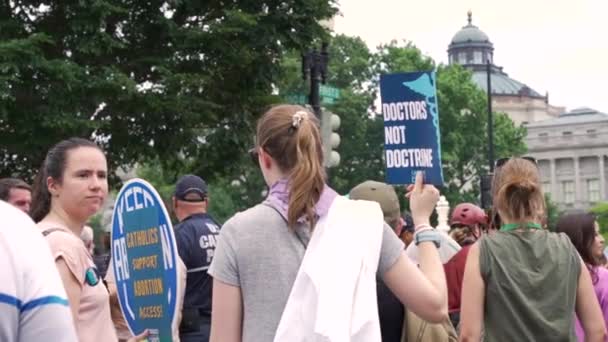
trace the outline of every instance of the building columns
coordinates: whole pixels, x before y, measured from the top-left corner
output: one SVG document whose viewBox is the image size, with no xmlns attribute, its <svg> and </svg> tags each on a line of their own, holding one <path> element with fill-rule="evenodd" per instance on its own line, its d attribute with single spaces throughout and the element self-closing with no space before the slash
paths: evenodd
<svg viewBox="0 0 608 342">
<path fill-rule="evenodd" d="M 558 188 L 556 172 L 556 159 L 550 159 L 550 189 L 549 193 L 550 192 L 553 201 L 558 201 Z"/>
<path fill-rule="evenodd" d="M 604 169 L 605 165 L 604 160 L 604 156 L 605 155 L 601 154 L 598 156 L 599 166 L 599 170 L 600 190 L 600 199 L 601 201 L 605 201 L 607 199 L 606 194 L 606 186 L 605 171 Z"/>
<path fill-rule="evenodd" d="M 583 199 L 582 197 L 582 193 L 580 175 L 580 170 L 579 159 L 576 155 L 573 159 L 574 161 L 574 166 L 575 188 L 575 204 L 577 204 L 581 203 Z"/>
</svg>

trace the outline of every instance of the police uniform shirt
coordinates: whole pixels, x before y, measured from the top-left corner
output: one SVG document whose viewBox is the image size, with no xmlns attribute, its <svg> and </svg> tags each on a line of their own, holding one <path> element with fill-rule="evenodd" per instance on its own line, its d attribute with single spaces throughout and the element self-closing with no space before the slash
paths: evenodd
<svg viewBox="0 0 608 342">
<path fill-rule="evenodd" d="M 207 272 L 213 258 L 217 240 L 220 231 L 220 227 L 206 212 L 189 216 L 176 226 L 175 231 L 178 252 L 187 269 L 187 275 L 186 290 L 184 300 L 184 308 L 197 308 L 201 314 L 211 315 L 212 278 Z"/>
</svg>

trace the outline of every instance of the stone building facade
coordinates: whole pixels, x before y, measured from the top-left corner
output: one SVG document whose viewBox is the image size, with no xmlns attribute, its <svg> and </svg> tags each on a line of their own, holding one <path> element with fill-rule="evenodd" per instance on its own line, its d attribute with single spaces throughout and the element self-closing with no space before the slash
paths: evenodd
<svg viewBox="0 0 608 342">
<path fill-rule="evenodd" d="M 543 190 L 548 193 L 561 210 L 586 210 L 601 201 L 608 201 L 608 114 L 589 108 L 581 108 L 566 112 L 565 108 L 551 105 L 548 94 L 542 95 L 527 85 L 510 77 L 503 69 L 494 63 L 494 47 L 488 36 L 476 26 L 472 24 L 472 13 L 468 12 L 468 24 L 455 34 L 448 48 L 449 63 L 461 65 L 472 71 L 472 79 L 482 90 L 487 91 L 488 60 L 490 63 L 491 87 L 493 110 L 497 112 L 504 112 L 517 124 L 525 125 L 528 131 L 526 141 L 529 155 L 537 158 L 543 184 Z"/>
<path fill-rule="evenodd" d="M 530 155 L 537 159 L 541 173 L 544 191 L 550 194 L 561 210 L 584 210 L 588 209 L 598 202 L 608 200 L 608 114 L 588 108 L 579 108 L 553 119 L 527 124 L 528 133 L 526 140 Z"/>
</svg>

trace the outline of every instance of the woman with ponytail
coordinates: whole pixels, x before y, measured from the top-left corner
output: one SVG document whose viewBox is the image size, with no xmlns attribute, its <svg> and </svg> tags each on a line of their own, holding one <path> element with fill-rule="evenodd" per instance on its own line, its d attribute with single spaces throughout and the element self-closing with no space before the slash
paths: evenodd
<svg viewBox="0 0 608 342">
<path fill-rule="evenodd" d="M 49 244 L 57 268 L 67 294 L 79 342 L 114 341 L 118 340 L 111 318 L 108 292 L 102 281 L 91 257 L 80 237 L 81 233 L 86 222 L 101 209 L 108 193 L 107 172 L 107 163 L 104 153 L 96 144 L 88 140 L 79 138 L 73 138 L 59 142 L 49 150 L 36 178 L 34 186 L 31 214 Z M 146 333 L 131 340 L 136 341 L 144 339 Z"/>
<path fill-rule="evenodd" d="M 494 208 L 498 212 L 501 222 L 500 230 L 493 234 L 483 236 L 469 251 L 463 282 L 460 340 L 479 342 L 483 328 L 485 341 L 577 341 L 574 326 L 574 313 L 580 318 L 586 337 L 586 341 L 603 342 L 606 329 L 587 268 L 567 236 L 546 231 L 542 224 L 545 219 L 545 203 L 537 165 L 531 159 L 513 158 L 497 161 L 498 168 L 492 186 Z"/>
<path fill-rule="evenodd" d="M 436 247 L 439 240 L 438 233 L 429 226 L 429 218 L 439 197 L 438 191 L 432 186 L 422 184 L 422 176 L 418 175 L 416 184 L 408 188 L 413 219 L 417 231 L 415 240 L 420 249 L 420 268 L 416 267 L 405 255 L 403 244 L 385 223 L 380 208 L 376 203 L 349 200 L 340 196 L 326 184 L 321 141 L 317 119 L 302 106 L 279 105 L 266 112 L 258 122 L 256 136 L 257 146 L 251 152 L 258 163 L 270 192 L 264 202 L 233 216 L 222 228 L 209 273 L 214 277 L 211 342 L 252 342 L 312 340 L 322 336 L 324 341 L 334 341 L 335 331 L 339 332 L 350 341 L 380 341 L 375 292 L 376 275 L 380 276 L 395 295 L 412 311 L 427 321 L 439 322 L 447 318 L 447 299 L 445 277 Z"/>
</svg>

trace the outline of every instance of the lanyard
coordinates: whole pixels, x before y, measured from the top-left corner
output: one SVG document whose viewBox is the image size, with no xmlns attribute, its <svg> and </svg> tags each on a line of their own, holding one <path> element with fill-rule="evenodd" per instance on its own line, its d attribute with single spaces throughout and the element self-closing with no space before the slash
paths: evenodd
<svg viewBox="0 0 608 342">
<path fill-rule="evenodd" d="M 542 229 L 542 227 L 540 224 L 536 223 L 529 222 L 529 223 L 522 224 L 518 223 L 504 224 L 501 226 L 500 231 L 506 232 L 511 231 L 522 228 L 523 229 Z"/>
</svg>

